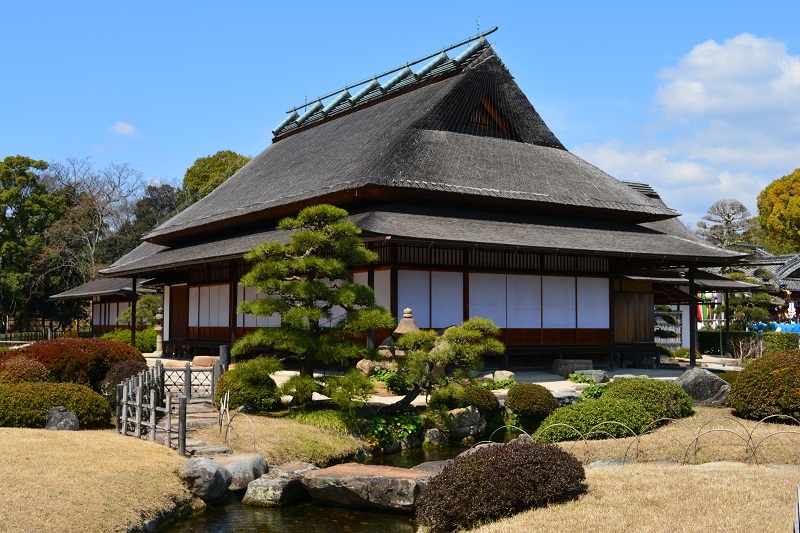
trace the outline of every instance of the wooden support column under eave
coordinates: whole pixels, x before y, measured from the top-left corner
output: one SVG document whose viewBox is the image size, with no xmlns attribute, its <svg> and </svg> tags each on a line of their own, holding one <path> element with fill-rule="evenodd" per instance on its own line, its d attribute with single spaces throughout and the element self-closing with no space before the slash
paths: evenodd
<svg viewBox="0 0 800 533">
<path fill-rule="evenodd" d="M 689 268 L 688 272 L 689 290 L 689 330 L 690 337 L 689 341 L 690 345 L 690 367 L 696 367 L 697 351 L 697 302 L 695 280 L 696 268 Z"/>
<path fill-rule="evenodd" d="M 136 315 L 137 293 L 137 278 L 133 276 L 132 280 L 131 305 L 131 344 L 134 348 L 136 345 Z"/>
</svg>

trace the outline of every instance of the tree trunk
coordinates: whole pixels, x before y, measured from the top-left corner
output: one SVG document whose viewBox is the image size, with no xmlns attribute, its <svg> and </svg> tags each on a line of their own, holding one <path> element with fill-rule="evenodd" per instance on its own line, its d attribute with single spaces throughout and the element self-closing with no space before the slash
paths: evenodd
<svg viewBox="0 0 800 533">
<path fill-rule="evenodd" d="M 377 410 L 377 415 L 391 415 L 401 411 L 407 409 L 420 393 L 422 389 L 418 384 L 414 384 L 413 388 L 403 398 L 392 404 L 384 405 Z"/>
<path fill-rule="evenodd" d="M 312 355 L 307 355 L 300 357 L 300 375 L 305 376 L 313 377 L 315 362 L 315 357 Z"/>
</svg>

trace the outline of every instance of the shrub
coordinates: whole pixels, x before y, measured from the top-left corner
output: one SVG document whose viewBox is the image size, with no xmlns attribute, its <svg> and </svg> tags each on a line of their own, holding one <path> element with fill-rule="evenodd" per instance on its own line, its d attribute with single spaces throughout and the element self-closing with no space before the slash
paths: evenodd
<svg viewBox="0 0 800 533">
<path fill-rule="evenodd" d="M 520 421 L 524 427 L 535 427 L 555 410 L 558 405 L 556 400 L 550 391 L 541 385 L 530 383 L 518 383 L 509 389 L 505 404 L 507 408 L 519 417 Z"/>
<path fill-rule="evenodd" d="M 581 394 L 581 399 L 595 399 L 600 398 L 605 391 L 609 384 L 607 383 L 597 383 L 590 385 L 583 390 Z"/>
<path fill-rule="evenodd" d="M 798 333 L 794 332 L 783 332 L 770 331 L 762 333 L 762 339 L 764 343 L 764 354 L 798 349 L 800 346 L 798 343 Z"/>
<path fill-rule="evenodd" d="M 81 429 L 96 429 L 105 428 L 110 425 L 111 409 L 105 398 L 84 385 L 68 383 L 31 383 L 0 384 L 0 427 L 44 428 L 46 422 L 48 409 L 57 406 L 63 406 L 77 416 Z"/>
<path fill-rule="evenodd" d="M 698 353 L 713 355 L 720 355 L 720 348 L 724 341 L 724 332 L 717 330 L 711 331 L 698 331 L 697 336 L 697 340 L 698 344 L 697 349 Z M 732 346 L 745 342 L 749 339 L 757 339 L 758 335 L 754 332 L 730 331 L 729 336 L 730 342 Z"/>
<path fill-rule="evenodd" d="M 111 340 L 100 339 L 63 338 L 58 339 L 39 341 L 25 347 L 11 351 L 3 357 L 2 362 L 19 356 L 39 361 L 49 370 L 51 382 L 70 382 L 87 385 L 96 391 L 100 391 L 100 385 L 110 368 L 120 361 L 131 360 L 146 362 L 141 353 L 131 346 Z"/>
<path fill-rule="evenodd" d="M 292 397 L 291 406 L 301 406 L 311 404 L 314 392 L 318 393 L 322 391 L 322 387 L 315 379 L 310 376 L 294 375 L 287 380 L 280 388 L 281 395 L 289 395 Z"/>
<path fill-rule="evenodd" d="M 499 400 L 492 392 L 478 385 L 471 384 L 464 386 L 454 383 L 450 383 L 447 385 L 436 389 L 429 399 L 428 404 L 429 408 L 435 410 L 451 410 L 471 406 L 475 406 L 484 418 L 498 413 L 500 408 Z"/>
<path fill-rule="evenodd" d="M 49 372 L 45 366 L 38 361 L 29 359 L 22 357 L 16 357 L 5 361 L 0 368 L 0 382 L 47 382 L 49 377 Z"/>
<path fill-rule="evenodd" d="M 587 400 L 557 409 L 541 423 L 535 437 L 536 439 L 554 442 L 584 438 L 597 439 L 631 437 L 634 433 L 638 435 L 655 420 L 640 403 L 627 399 L 606 399 L 607 391 L 602 398 L 595 400 Z"/>
<path fill-rule="evenodd" d="M 434 533 L 470 529 L 479 524 L 509 516 L 530 509 L 573 500 L 586 492 L 585 473 L 582 465 L 574 456 L 554 445 L 515 441 L 507 444 L 487 446 L 460 457 L 444 468 L 441 474 L 433 478 L 420 495 L 416 511 L 416 521 Z"/>
<path fill-rule="evenodd" d="M 390 416 L 377 416 L 368 421 L 368 425 L 365 434 L 366 441 L 373 447 L 385 447 L 397 441 L 421 434 L 423 430 L 423 423 L 420 417 L 413 413 L 408 412 Z"/>
<path fill-rule="evenodd" d="M 595 383 L 594 379 L 590 376 L 585 374 L 579 373 L 572 373 L 567 377 L 568 381 L 576 383 Z"/>
<path fill-rule="evenodd" d="M 343 410 L 352 411 L 364 405 L 370 398 L 374 391 L 373 383 L 370 379 L 357 369 L 353 369 L 343 376 L 331 376 L 326 379 L 323 389 L 323 393 L 330 398 L 333 403 Z"/>
<path fill-rule="evenodd" d="M 727 372 L 722 372 L 716 375 L 725 381 L 732 386 L 735 381 L 737 380 L 741 373 L 740 371 L 729 371 Z"/>
<path fill-rule="evenodd" d="M 655 420 L 663 418 L 683 418 L 689 416 L 693 413 L 693 400 L 680 385 L 671 381 L 643 378 L 631 378 L 629 379 L 621 379 L 610 383 L 603 395 L 603 399 L 628 399 L 643 405 L 648 412 Z"/>
<path fill-rule="evenodd" d="M 148 364 L 142 361 L 130 360 L 122 361 L 116 364 L 109 370 L 101 384 L 100 392 L 108 397 L 112 405 L 116 405 L 116 386 L 120 383 L 129 378 L 138 375 L 140 372 L 148 370 Z"/>
<path fill-rule="evenodd" d="M 233 409 L 246 405 L 257 411 L 268 411 L 281 404 L 277 385 L 269 375 L 281 369 L 281 365 L 275 358 L 263 356 L 239 363 L 229 371 L 222 375 L 216 385 L 214 397 L 215 405 L 219 405 L 226 392 L 230 392 L 229 407 Z"/>
<path fill-rule="evenodd" d="M 733 407 L 735 415 L 758 420 L 771 415 L 786 415 L 800 419 L 800 349 L 767 354 L 747 365 L 739 374 L 732 384 L 728 405 Z"/>
<path fill-rule="evenodd" d="M 150 353 L 155 352 L 157 344 L 156 333 L 154 327 L 150 327 L 136 332 L 136 348 L 143 353 Z M 121 342 L 130 345 L 130 328 L 116 329 L 104 334 L 101 338 Z"/>
<path fill-rule="evenodd" d="M 683 347 L 676 349 L 673 353 L 673 357 L 678 358 L 689 358 L 690 356 L 690 349 L 685 347 Z"/>
<path fill-rule="evenodd" d="M 381 381 L 385 383 L 387 389 L 391 392 L 399 395 L 406 394 L 411 388 L 411 386 L 404 376 L 400 374 L 394 369 L 387 369 L 379 368 L 370 378 L 375 381 Z"/>
<path fill-rule="evenodd" d="M 504 380 L 496 381 L 492 380 L 484 381 L 480 382 L 480 386 L 487 389 L 492 390 L 508 389 L 515 385 L 516 381 L 514 377 L 510 377 Z"/>
</svg>

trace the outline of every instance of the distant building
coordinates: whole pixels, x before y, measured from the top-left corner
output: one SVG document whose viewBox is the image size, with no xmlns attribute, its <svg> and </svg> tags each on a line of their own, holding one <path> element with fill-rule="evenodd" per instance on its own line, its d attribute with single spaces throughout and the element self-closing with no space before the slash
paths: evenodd
<svg viewBox="0 0 800 533">
<path fill-rule="evenodd" d="M 532 106 L 483 35 L 296 109 L 274 131 L 273 143 L 215 191 L 147 234 L 140 246 L 103 271 L 104 275 L 153 278 L 150 284 L 164 286 L 166 343 L 200 347 L 232 343 L 251 328 L 277 325 L 276 319 L 236 314 L 237 303 L 256 294 L 237 283 L 247 269 L 242 255 L 264 241 L 287 239 L 275 226 L 279 220 L 313 204 L 330 203 L 349 210 L 351 220 L 363 230 L 363 240 L 380 258 L 376 265 L 355 274 L 355 280 L 374 287 L 379 302 L 398 316 L 409 306 L 421 328 L 442 328 L 476 315 L 490 318 L 501 327 L 509 366 L 548 366 L 554 357 L 574 355 L 607 363 L 612 354 L 654 353 L 654 276 L 675 269 L 728 265 L 744 255 L 713 247 L 689 235 L 676 216 L 647 186 L 625 184 L 567 151 Z"/>
</svg>

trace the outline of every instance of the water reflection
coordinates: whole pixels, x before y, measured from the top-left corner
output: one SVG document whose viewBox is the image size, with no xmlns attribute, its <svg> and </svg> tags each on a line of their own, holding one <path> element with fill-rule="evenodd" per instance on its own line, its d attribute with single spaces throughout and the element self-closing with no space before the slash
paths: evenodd
<svg viewBox="0 0 800 533">
<path fill-rule="evenodd" d="M 376 532 L 395 533 L 412 533 L 416 530 L 411 521 L 411 516 L 369 512 L 347 509 L 320 507 L 310 503 L 280 508 L 261 508 L 242 505 L 240 501 L 231 501 L 222 506 L 209 506 L 205 511 L 166 530 L 172 533 L 243 533 L 247 532 L 296 533 L 325 532 L 372 533 Z"/>
</svg>

